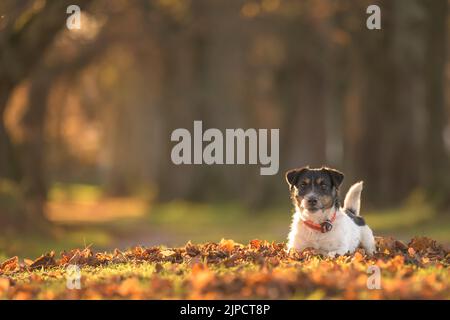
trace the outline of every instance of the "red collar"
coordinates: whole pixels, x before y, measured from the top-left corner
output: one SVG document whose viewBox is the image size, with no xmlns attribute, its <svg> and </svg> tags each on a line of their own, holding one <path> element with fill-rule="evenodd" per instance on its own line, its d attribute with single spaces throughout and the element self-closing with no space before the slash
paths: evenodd
<svg viewBox="0 0 450 320">
<path fill-rule="evenodd" d="M 303 221 L 304 224 L 310 228 L 315 230 L 320 231 L 323 233 L 325 233 L 332 230 L 332 223 L 335 221 L 336 217 L 336 210 L 331 218 L 332 219 L 327 220 L 320 224 L 313 223 L 312 221 L 307 220 Z"/>
</svg>

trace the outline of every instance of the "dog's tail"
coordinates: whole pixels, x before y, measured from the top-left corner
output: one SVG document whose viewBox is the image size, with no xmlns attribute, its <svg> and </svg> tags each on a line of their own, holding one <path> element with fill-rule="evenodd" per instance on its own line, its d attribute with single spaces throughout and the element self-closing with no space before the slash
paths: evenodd
<svg viewBox="0 0 450 320">
<path fill-rule="evenodd" d="M 344 202 L 344 209 L 349 210 L 355 215 L 359 215 L 360 213 L 361 194 L 363 187 L 363 182 L 361 181 L 351 186 L 346 195 Z"/>
</svg>

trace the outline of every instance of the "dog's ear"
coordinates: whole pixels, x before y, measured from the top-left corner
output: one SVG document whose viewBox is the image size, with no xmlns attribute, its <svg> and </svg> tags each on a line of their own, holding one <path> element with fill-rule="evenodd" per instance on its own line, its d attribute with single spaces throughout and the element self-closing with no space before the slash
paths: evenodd
<svg viewBox="0 0 450 320">
<path fill-rule="evenodd" d="M 344 174 L 341 172 L 337 170 L 328 168 L 325 167 L 324 170 L 326 170 L 330 176 L 332 181 L 334 185 L 337 189 L 341 186 L 342 183 L 344 178 Z"/>
<path fill-rule="evenodd" d="M 290 189 L 297 183 L 300 175 L 310 169 L 308 168 L 310 167 L 302 167 L 304 168 L 293 169 L 286 172 L 285 177 Z"/>
</svg>

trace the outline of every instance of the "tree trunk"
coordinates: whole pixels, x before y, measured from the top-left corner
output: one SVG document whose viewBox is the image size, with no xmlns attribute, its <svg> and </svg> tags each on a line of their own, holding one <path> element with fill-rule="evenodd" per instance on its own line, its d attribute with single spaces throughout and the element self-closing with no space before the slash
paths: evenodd
<svg viewBox="0 0 450 320">
<path fill-rule="evenodd" d="M 19 170 L 13 145 L 5 124 L 4 117 L 7 103 L 10 93 L 12 90 L 12 84 L 8 83 L 4 80 L 5 81 L 0 82 L 0 178 L 4 178 L 11 179 L 17 181 L 19 180 Z"/>
<path fill-rule="evenodd" d="M 67 0 L 60 1 L 47 1 L 41 10 L 33 13 L 28 19 L 24 19 L 25 23 L 19 29 L 16 23 L 6 24 L 0 34 L 0 173 L 0 177 L 11 178 L 22 183 L 23 188 L 23 196 L 32 201 L 24 203 L 25 211 L 28 218 L 43 216 L 43 202 L 45 198 L 45 185 L 42 178 L 35 176 L 42 174 L 35 169 L 42 167 L 41 151 L 40 147 L 42 143 L 42 117 L 44 112 L 41 108 L 46 106 L 46 93 L 35 91 L 38 95 L 37 110 L 29 109 L 30 114 L 24 120 L 26 124 L 30 126 L 30 130 L 27 134 L 25 143 L 22 147 L 22 152 L 30 153 L 23 160 L 13 144 L 5 126 L 4 120 L 5 110 L 10 96 L 16 86 L 28 76 L 36 65 L 41 61 L 56 35 L 64 25 L 67 16 L 65 12 L 71 1 Z M 85 9 L 92 0 L 83 0 L 78 3 Z M 23 8 L 24 12 L 30 8 Z M 22 173 L 21 168 L 27 171 Z M 36 195 L 30 196 L 34 191 Z M 35 222 L 40 220 L 32 218 Z M 33 101 L 34 97 L 29 101 Z"/>
<path fill-rule="evenodd" d="M 37 222 L 44 222 L 46 219 L 44 212 L 45 203 L 47 196 L 47 187 L 44 161 L 45 139 L 44 133 L 45 125 L 45 118 L 49 93 L 52 85 L 52 76 L 47 72 L 40 72 L 33 80 L 30 86 L 28 96 L 28 106 L 22 119 L 23 139 L 19 145 L 21 170 L 22 174 L 21 183 L 21 188 L 23 195 L 23 204 L 27 222 L 32 225 Z"/>
<path fill-rule="evenodd" d="M 427 116 L 425 146 L 424 151 L 426 159 L 426 186 L 431 197 L 441 206 L 450 207 L 450 198 L 447 193 L 450 188 L 450 182 L 449 178 L 450 170 L 450 160 L 448 155 L 445 150 L 445 146 L 443 138 L 444 127 L 448 118 L 445 110 L 444 89 L 444 82 L 446 63 L 446 53 L 448 42 L 448 25 L 447 21 L 448 13 L 448 0 L 436 0 L 427 2 L 425 8 L 427 16 L 427 22 L 426 37 L 427 41 L 426 50 L 426 100 Z"/>
</svg>

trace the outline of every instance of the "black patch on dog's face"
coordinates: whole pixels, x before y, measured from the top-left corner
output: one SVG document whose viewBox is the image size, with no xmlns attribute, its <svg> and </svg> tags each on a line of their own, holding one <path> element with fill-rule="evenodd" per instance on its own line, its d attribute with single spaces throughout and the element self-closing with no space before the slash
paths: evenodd
<svg viewBox="0 0 450 320">
<path fill-rule="evenodd" d="M 357 226 L 362 226 L 366 225 L 365 221 L 362 217 L 357 215 L 350 209 L 346 209 L 345 212 Z"/>
<path fill-rule="evenodd" d="M 300 207 L 303 207 L 311 212 L 328 209 L 334 206 L 338 206 L 338 191 L 339 187 L 342 183 L 344 176 L 342 173 L 336 170 L 324 167 L 317 169 L 311 169 L 308 167 L 290 170 L 286 174 L 286 180 L 290 187 L 292 197 L 294 204 Z"/>
</svg>

